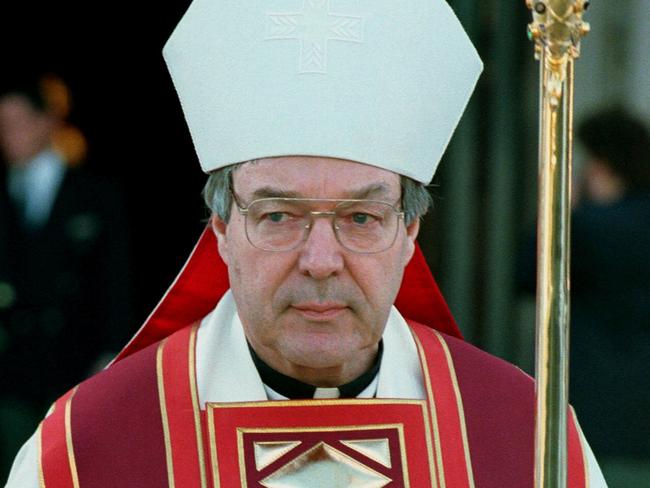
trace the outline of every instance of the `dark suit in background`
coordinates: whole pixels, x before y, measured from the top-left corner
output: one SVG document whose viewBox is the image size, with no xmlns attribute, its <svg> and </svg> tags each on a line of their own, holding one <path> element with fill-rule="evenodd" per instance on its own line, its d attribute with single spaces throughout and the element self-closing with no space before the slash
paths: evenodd
<svg viewBox="0 0 650 488">
<path fill-rule="evenodd" d="M 571 365 L 571 400 L 581 419 L 581 423 L 593 449 L 604 459 L 616 457 L 643 460 L 650 458 L 650 192 L 631 193 L 620 200 L 607 204 L 587 203 L 576 208 L 573 214 L 572 244 Z"/>
<path fill-rule="evenodd" d="M 0 400 L 2 405 L 3 458 L 11 458 L 54 398 L 86 377 L 102 353 L 117 352 L 133 331 L 129 330 L 130 296 L 127 244 L 127 226 L 122 199 L 113 186 L 79 169 L 66 169 L 48 219 L 40 228 L 28 230 L 21 222 L 15 207 L 7 193 L 6 174 L 0 177 L 0 313 Z"/>
</svg>

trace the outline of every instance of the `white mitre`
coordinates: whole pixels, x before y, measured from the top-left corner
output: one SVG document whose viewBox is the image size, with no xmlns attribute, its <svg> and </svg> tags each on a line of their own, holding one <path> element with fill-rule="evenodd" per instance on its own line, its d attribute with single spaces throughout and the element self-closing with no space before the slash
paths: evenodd
<svg viewBox="0 0 650 488">
<path fill-rule="evenodd" d="M 333 157 L 366 163 L 409 176 L 424 183 L 429 183 L 473 90 L 482 68 L 480 58 L 447 2 L 439 0 L 194 0 L 168 41 L 163 52 L 182 105 L 201 165 L 205 173 L 238 162 L 267 157 L 298 155 Z"/>
</svg>

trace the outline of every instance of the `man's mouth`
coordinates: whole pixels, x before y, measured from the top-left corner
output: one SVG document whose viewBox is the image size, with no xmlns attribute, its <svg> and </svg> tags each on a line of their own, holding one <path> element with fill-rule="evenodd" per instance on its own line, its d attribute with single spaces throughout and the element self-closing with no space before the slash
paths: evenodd
<svg viewBox="0 0 650 488">
<path fill-rule="evenodd" d="M 291 308 L 308 320 L 324 321 L 331 320 L 337 317 L 349 308 L 344 304 L 333 302 L 320 303 L 314 302 L 310 302 L 306 303 L 293 304 Z"/>
</svg>

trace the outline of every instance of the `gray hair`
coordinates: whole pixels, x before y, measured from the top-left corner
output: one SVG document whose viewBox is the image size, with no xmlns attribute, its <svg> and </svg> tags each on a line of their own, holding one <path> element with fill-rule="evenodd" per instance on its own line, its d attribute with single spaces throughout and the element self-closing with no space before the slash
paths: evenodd
<svg viewBox="0 0 650 488">
<path fill-rule="evenodd" d="M 232 192 L 232 175 L 235 170 L 248 162 L 243 162 L 224 167 L 210 172 L 203 191 L 203 198 L 209 210 L 224 222 L 229 222 L 233 199 Z M 404 219 L 406 225 L 424 216 L 432 204 L 432 198 L 426 186 L 422 183 L 402 175 L 401 180 L 402 195 L 401 200 L 401 205 L 405 215 Z"/>
</svg>

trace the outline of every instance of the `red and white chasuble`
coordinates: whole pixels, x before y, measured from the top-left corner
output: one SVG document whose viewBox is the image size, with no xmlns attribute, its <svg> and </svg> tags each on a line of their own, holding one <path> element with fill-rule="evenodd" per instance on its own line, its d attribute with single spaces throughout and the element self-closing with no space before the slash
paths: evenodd
<svg viewBox="0 0 650 488">
<path fill-rule="evenodd" d="M 514 367 L 463 342 L 419 252 L 405 273 L 405 285 L 412 307 L 422 298 L 436 297 L 434 309 L 419 309 L 419 319 L 437 328 L 409 320 L 407 325 L 394 310 L 385 333 L 385 355 L 379 375 L 378 398 L 280 401 L 218 401 L 197 375 L 227 377 L 245 387 L 247 380 L 237 364 L 202 362 L 201 357 L 211 357 L 200 348 L 214 347 L 205 334 L 226 328 L 207 316 L 199 330 L 198 320 L 215 301 L 205 287 L 214 286 L 205 270 L 214 270 L 216 252 L 211 234 L 205 233 L 182 274 L 137 336 L 107 370 L 86 381 L 60 398 L 37 432 L 39 482 L 42 487 L 106 488 L 115 486 L 200 488 L 271 487 L 391 487 L 480 488 L 533 487 L 534 385 L 531 379 Z M 414 350 L 417 374 L 406 368 L 405 384 L 417 375 L 420 385 L 413 399 L 381 386 L 387 374 L 399 383 L 401 365 L 395 353 L 395 321 L 400 322 Z M 574 416 L 569 415 L 569 488 L 588 487 L 589 469 Z M 188 284 L 199 289 L 192 291 L 203 305 L 188 312 Z M 203 284 L 186 277 L 199 272 L 203 265 Z M 215 313 L 232 299 L 227 293 Z M 379 398 L 384 393 L 393 391 L 396 398 Z"/>
<path fill-rule="evenodd" d="M 425 380 L 426 399 L 364 399 L 207 403 L 202 410 L 196 380 L 196 326 L 187 327 L 115 366 L 62 397 L 41 427 L 41 476 L 45 487 L 171 486 L 177 487 L 446 487 L 471 487 L 532 486 L 532 423 L 522 424 L 523 403 L 532 408 L 532 395 L 510 405 L 486 397 L 484 404 L 470 405 L 471 420 L 466 418 L 466 407 L 451 351 L 456 350 L 454 340 L 420 324 L 411 323 Z M 586 467 L 574 419 L 570 421 L 569 487 L 586 486 Z M 471 430 L 477 411 L 495 423 L 496 436 Z M 494 365 L 484 364 L 481 376 L 489 381 Z M 522 384 L 511 385 L 519 394 L 530 387 Z M 495 385 L 494 394 L 499 398 L 504 385 Z M 506 419 L 510 417 L 515 424 L 508 427 Z"/>
</svg>

